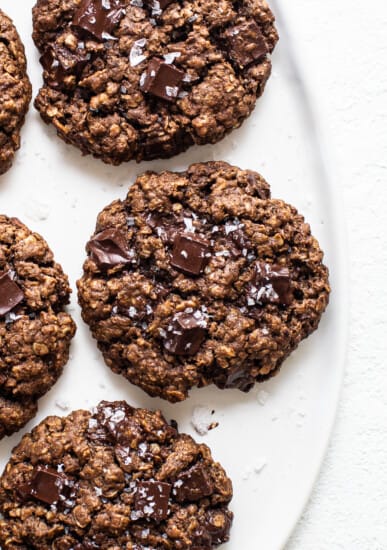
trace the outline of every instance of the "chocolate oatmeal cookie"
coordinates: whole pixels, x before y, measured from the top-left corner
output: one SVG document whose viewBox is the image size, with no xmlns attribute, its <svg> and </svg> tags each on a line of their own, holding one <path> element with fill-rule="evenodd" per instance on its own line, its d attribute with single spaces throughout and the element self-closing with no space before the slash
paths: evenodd
<svg viewBox="0 0 387 550">
<path fill-rule="evenodd" d="M 53 549 L 68 550 L 211 550 L 228 540 L 232 519 L 228 506 L 232 496 L 232 485 L 222 467 L 214 461 L 207 445 L 197 444 L 189 435 L 181 434 L 166 422 L 161 413 L 142 409 L 136 409 L 122 402 L 101 402 L 94 413 L 81 410 L 74 412 L 65 418 L 49 417 L 23 438 L 20 444 L 16 447 L 0 481 L 0 542 L 2 550 L 49 550 Z"/>
<path fill-rule="evenodd" d="M 64 310 L 64 306 L 69 302 L 70 290 L 67 278 L 60 265 L 54 262 L 53 255 L 47 244 L 41 236 L 32 232 L 17 219 L 0 215 L 0 439 L 18 430 L 37 413 L 37 399 L 47 392 L 57 380 L 68 358 L 70 342 L 75 332 L 75 325 L 71 318 Z"/>
<path fill-rule="evenodd" d="M 124 201 L 115 201 L 99 214 L 95 233 L 87 245 L 88 257 L 84 265 L 84 275 L 78 283 L 79 298 L 85 322 L 89 325 L 108 366 L 115 372 L 121 374 L 153 396 L 159 396 L 173 402 L 185 399 L 190 388 L 214 383 L 220 388 L 238 388 L 247 392 L 256 382 L 271 377 L 298 343 L 316 329 L 329 298 L 328 270 L 322 263 L 323 254 L 303 218 L 292 206 L 270 197 L 269 187 L 258 173 L 240 170 L 221 161 L 193 165 L 184 173 L 164 172 L 160 174 L 149 172 L 139 176 Z"/>
<path fill-rule="evenodd" d="M 53 124 L 61 138 L 80 149 L 85 154 L 91 154 L 109 164 L 117 164 L 134 159 L 138 161 L 171 157 L 195 144 L 216 143 L 252 113 L 257 98 L 262 94 L 271 70 L 270 56 L 278 39 L 273 16 L 265 0 L 38 0 L 33 10 L 34 40 L 42 55 L 44 83 L 34 104 L 45 122 Z"/>
<path fill-rule="evenodd" d="M 31 86 L 26 71 L 26 61 L 23 44 L 11 20 L 0 9 L 0 174 L 4 173 L 11 167 L 15 152 L 20 146 L 20 133 L 31 98 Z"/>
</svg>

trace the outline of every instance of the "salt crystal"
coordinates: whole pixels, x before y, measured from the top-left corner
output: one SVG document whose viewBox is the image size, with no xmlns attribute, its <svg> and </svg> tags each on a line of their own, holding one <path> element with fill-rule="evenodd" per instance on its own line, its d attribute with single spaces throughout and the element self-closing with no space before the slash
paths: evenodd
<svg viewBox="0 0 387 550">
<path fill-rule="evenodd" d="M 257 395 L 257 399 L 259 404 L 263 406 L 264 406 L 269 396 L 269 393 L 264 390 L 260 390 Z"/>
<path fill-rule="evenodd" d="M 66 411 L 70 409 L 70 406 L 68 402 L 66 401 L 58 400 L 57 399 L 55 403 L 58 408 L 64 411 Z"/>
<path fill-rule="evenodd" d="M 203 436 L 207 434 L 209 430 L 213 427 L 212 410 L 205 406 L 196 406 L 193 411 L 192 417 L 191 419 L 191 423 L 195 430 L 198 434 Z"/>
<path fill-rule="evenodd" d="M 50 208 L 48 204 L 40 201 L 37 199 L 31 197 L 26 200 L 25 206 L 25 215 L 33 221 L 42 221 L 46 220 L 49 216 Z"/>
<path fill-rule="evenodd" d="M 166 64 L 172 64 L 176 58 L 180 57 L 181 53 L 182 52 L 169 52 L 163 56 Z"/>
<path fill-rule="evenodd" d="M 132 66 L 136 66 L 139 64 L 147 58 L 143 53 L 143 49 L 146 44 L 147 40 L 143 38 L 134 42 L 134 43 L 131 49 L 129 57 L 131 67 Z"/>
</svg>

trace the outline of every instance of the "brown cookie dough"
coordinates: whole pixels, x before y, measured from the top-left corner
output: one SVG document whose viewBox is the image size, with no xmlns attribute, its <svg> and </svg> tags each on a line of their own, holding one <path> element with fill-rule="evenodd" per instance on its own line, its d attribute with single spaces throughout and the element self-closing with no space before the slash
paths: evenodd
<svg viewBox="0 0 387 550">
<path fill-rule="evenodd" d="M 68 358 L 70 342 L 75 332 L 75 325 L 72 319 L 64 310 L 65 305 L 69 302 L 70 290 L 67 277 L 63 272 L 60 265 L 54 262 L 53 255 L 47 244 L 41 236 L 32 232 L 17 219 L 0 215 L 0 439 L 18 430 L 37 413 L 37 399 L 47 392 L 57 380 Z"/>
<path fill-rule="evenodd" d="M 16 447 L 0 481 L 0 542 L 2 550 L 94 550 L 211 550 L 228 540 L 232 519 L 228 506 L 232 496 L 232 485 L 222 467 L 214 461 L 207 445 L 197 444 L 189 435 L 181 434 L 166 422 L 160 412 L 133 408 L 122 402 L 102 402 L 94 413 L 78 410 L 64 418 L 49 417 L 23 438 L 20 444 Z"/>
<path fill-rule="evenodd" d="M 26 71 L 26 61 L 23 44 L 11 20 L 0 9 L 0 175 L 5 172 L 11 167 L 15 152 L 20 146 L 20 133 L 31 98 L 31 86 Z"/>
<path fill-rule="evenodd" d="M 53 124 L 61 138 L 80 149 L 85 154 L 91 154 L 110 164 L 117 164 L 134 159 L 138 161 L 171 157 L 195 144 L 215 143 L 243 122 L 252 112 L 257 98 L 262 94 L 271 70 L 270 56 L 278 39 L 273 16 L 265 0 L 159 0 L 38 0 L 33 10 L 34 40 L 42 55 L 44 84 L 34 103 L 45 122 Z"/>
<path fill-rule="evenodd" d="M 115 372 L 120 373 L 151 395 L 174 401 L 185 400 L 191 387 L 214 383 L 220 388 L 238 388 L 247 392 L 256 382 L 271 377 L 298 343 L 316 329 L 329 298 L 328 270 L 322 263 L 323 254 L 303 218 L 294 208 L 280 200 L 271 199 L 268 185 L 257 173 L 238 169 L 221 161 L 193 165 L 184 173 L 165 172 L 160 174 L 148 172 L 138 177 L 124 201 L 115 201 L 100 213 L 94 235 L 87 246 L 88 254 L 82 279 L 78 282 L 79 298 L 85 322 L 89 325 L 108 366 Z"/>
</svg>

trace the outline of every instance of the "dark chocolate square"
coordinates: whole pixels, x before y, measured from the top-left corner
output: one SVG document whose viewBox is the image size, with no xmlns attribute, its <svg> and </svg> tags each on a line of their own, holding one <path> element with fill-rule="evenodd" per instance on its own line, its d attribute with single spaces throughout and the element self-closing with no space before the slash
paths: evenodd
<svg viewBox="0 0 387 550">
<path fill-rule="evenodd" d="M 82 0 L 80 6 L 74 15 L 71 26 L 80 31 L 89 34 L 99 41 L 106 40 L 111 38 L 111 33 L 125 14 L 124 3 L 120 0 Z"/>
<path fill-rule="evenodd" d="M 34 471 L 33 475 L 30 481 L 19 488 L 19 494 L 25 499 L 32 497 L 46 504 L 53 505 L 57 504 L 60 500 L 64 500 L 70 496 L 74 487 L 74 482 L 61 473 L 49 467 L 38 466 Z"/>
<path fill-rule="evenodd" d="M 210 243 L 204 239 L 190 233 L 180 233 L 175 236 L 172 256 L 171 265 L 189 275 L 199 275 L 203 270 L 208 261 L 210 253 Z"/>
<path fill-rule="evenodd" d="M 140 81 L 140 88 L 143 92 L 152 94 L 152 95 L 170 102 L 175 102 L 180 91 L 182 82 L 184 77 L 184 72 L 173 65 L 169 64 L 158 58 L 152 58 L 149 63 L 145 72 Z"/>
<path fill-rule="evenodd" d="M 188 313 L 182 312 L 175 314 L 167 329 L 164 345 L 167 351 L 176 355 L 193 355 L 197 353 L 206 335 L 207 322 L 199 310 L 193 313 Z"/>
<path fill-rule="evenodd" d="M 137 484 L 135 498 L 135 511 L 139 517 L 144 517 L 159 522 L 167 518 L 169 499 L 172 486 L 168 483 L 156 481 L 142 481 Z"/>
<path fill-rule="evenodd" d="M 196 501 L 208 496 L 213 493 L 213 484 L 209 474 L 201 463 L 197 463 L 188 470 L 180 474 L 173 487 L 173 493 L 178 502 L 191 501 Z"/>
<path fill-rule="evenodd" d="M 231 58 L 239 67 L 243 68 L 267 55 L 268 51 L 265 38 L 257 24 L 251 20 L 233 26 L 227 29 L 223 34 L 228 52 Z"/>
<path fill-rule="evenodd" d="M 279 265 L 257 262 L 254 267 L 254 273 L 248 290 L 247 303 L 248 306 L 253 306 L 256 304 L 278 304 L 286 306 L 290 305 L 293 299 L 293 294 L 289 269 Z"/>
</svg>

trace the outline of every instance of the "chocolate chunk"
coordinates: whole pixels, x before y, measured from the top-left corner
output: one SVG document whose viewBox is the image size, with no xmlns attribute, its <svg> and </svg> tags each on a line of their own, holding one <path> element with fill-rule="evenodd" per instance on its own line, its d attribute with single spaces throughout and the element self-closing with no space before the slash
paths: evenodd
<svg viewBox="0 0 387 550">
<path fill-rule="evenodd" d="M 138 518 L 145 517 L 153 520 L 159 522 L 165 519 L 168 513 L 168 506 L 172 485 L 168 483 L 156 481 L 144 481 L 137 484 L 135 499 L 135 513 Z"/>
<path fill-rule="evenodd" d="M 87 245 L 87 250 L 90 254 L 91 258 L 95 261 L 98 267 L 108 269 L 120 264 L 128 264 L 134 259 L 134 252 L 128 248 L 126 236 L 123 232 L 115 229 L 108 229 L 99 233 L 92 238 Z"/>
<path fill-rule="evenodd" d="M 64 80 L 68 75 L 67 71 L 63 68 L 59 61 L 55 56 L 52 49 L 50 47 L 40 58 L 40 62 L 43 67 L 49 74 L 48 78 L 45 78 L 49 85 L 55 88 L 59 88 L 63 83 Z"/>
<path fill-rule="evenodd" d="M 49 73 L 47 80 L 51 87 L 61 87 L 65 78 L 72 74 L 79 75 L 87 63 L 91 59 L 91 55 L 84 49 L 78 49 L 76 53 L 72 52 L 66 48 L 58 45 L 53 45 L 48 48 L 40 59 L 40 62 L 45 70 Z"/>
<path fill-rule="evenodd" d="M 212 546 L 212 539 L 210 534 L 203 529 L 203 527 L 198 527 L 193 534 L 192 539 L 192 545 L 189 550 L 211 550 Z"/>
<path fill-rule="evenodd" d="M 184 72 L 177 68 L 171 64 L 169 64 L 158 58 L 152 58 L 149 63 L 146 71 L 142 77 L 140 83 L 140 88 L 143 92 L 148 93 L 170 102 L 174 102 L 179 94 L 184 76 Z"/>
<path fill-rule="evenodd" d="M 225 223 L 223 227 L 223 231 L 225 235 L 225 240 L 229 251 L 231 255 L 236 258 L 242 255 L 247 256 L 248 251 L 251 249 L 252 245 L 244 230 L 244 224 L 239 221 L 240 220 L 236 218 Z"/>
<path fill-rule="evenodd" d="M 147 216 L 146 220 L 148 224 L 162 241 L 168 244 L 173 244 L 175 239 L 177 235 L 182 229 L 182 224 L 174 217 L 163 214 L 156 212 L 152 212 Z"/>
<path fill-rule="evenodd" d="M 213 545 L 217 545 L 227 541 L 229 538 L 229 534 L 231 526 L 232 521 L 229 515 L 220 511 L 212 510 L 207 512 L 205 526 L 204 524 L 205 531 L 209 533 L 211 537 Z"/>
<path fill-rule="evenodd" d="M 168 158 L 181 152 L 186 150 L 189 146 L 193 144 L 193 139 L 189 132 L 188 132 L 183 128 L 179 128 L 173 134 L 165 135 L 157 135 L 147 139 L 142 142 L 143 152 L 143 156 L 148 160 L 159 158 Z"/>
<path fill-rule="evenodd" d="M 120 466 L 125 472 L 130 473 L 133 468 L 133 461 L 131 455 L 132 449 L 126 445 L 116 445 L 114 451 L 117 459 Z"/>
<path fill-rule="evenodd" d="M 124 3 L 120 0 L 82 0 L 81 4 L 73 17 L 72 26 L 76 29 L 83 31 L 91 35 L 98 40 L 107 40 L 111 38 L 111 33 L 125 14 Z"/>
<path fill-rule="evenodd" d="M 290 275 L 288 268 L 277 265 L 273 265 L 261 262 L 257 262 L 255 266 L 253 277 L 248 289 L 247 306 L 254 306 L 258 304 L 265 304 L 270 303 L 275 304 L 288 305 L 292 302 L 293 298 Z"/>
<path fill-rule="evenodd" d="M 32 478 L 28 483 L 24 484 L 18 488 L 19 494 L 25 499 L 32 497 L 46 504 L 52 505 L 70 498 L 74 487 L 74 482 L 61 473 L 49 467 L 38 466 L 35 470 Z"/>
<path fill-rule="evenodd" d="M 223 34 L 223 38 L 225 39 L 229 55 L 233 61 L 243 68 L 265 56 L 268 52 L 268 50 L 264 36 L 255 21 L 246 21 L 246 22 L 235 25 L 227 29 Z"/>
<path fill-rule="evenodd" d="M 210 254 L 210 243 L 206 240 L 199 237 L 191 233 L 180 233 L 175 236 L 172 256 L 171 265 L 176 268 L 189 275 L 198 275 L 203 271 L 205 266 L 208 261 Z"/>
<path fill-rule="evenodd" d="M 249 370 L 242 366 L 238 366 L 233 369 L 229 371 L 228 375 L 225 382 L 224 381 L 220 383 L 220 386 L 224 388 L 236 388 L 244 392 L 249 392 L 251 388 L 255 385 L 255 379 L 249 374 Z"/>
<path fill-rule="evenodd" d="M 191 501 L 195 501 L 210 495 L 213 491 L 213 486 L 212 481 L 208 473 L 204 468 L 202 464 L 197 463 L 188 470 L 180 474 L 173 487 L 173 493 L 178 502 Z"/>
<path fill-rule="evenodd" d="M 5 315 L 18 305 L 24 298 L 24 294 L 20 287 L 13 280 L 9 272 L 5 272 L 0 275 L 0 315 L 3 316 Z"/>
<path fill-rule="evenodd" d="M 168 352 L 178 355 L 194 355 L 199 349 L 206 335 L 207 321 L 201 312 L 198 310 L 193 313 L 188 313 L 182 312 L 175 314 L 170 325 L 168 326 L 164 346 Z"/>
<path fill-rule="evenodd" d="M 133 408 L 123 401 L 115 402 L 114 408 L 109 404 L 103 402 L 99 405 L 96 413 L 89 426 L 89 437 L 102 443 L 125 444 L 131 441 L 139 440 L 142 434 L 139 430 L 137 425 L 132 423 Z"/>
</svg>

